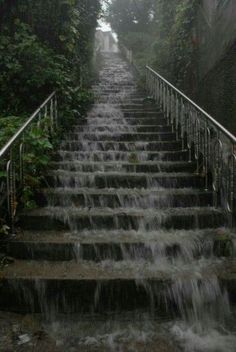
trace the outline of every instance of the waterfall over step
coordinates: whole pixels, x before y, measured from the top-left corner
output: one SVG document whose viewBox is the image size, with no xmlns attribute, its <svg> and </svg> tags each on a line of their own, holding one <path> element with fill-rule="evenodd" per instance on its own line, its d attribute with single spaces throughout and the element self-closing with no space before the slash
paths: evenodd
<svg viewBox="0 0 236 352">
<path fill-rule="evenodd" d="M 211 190 L 206 191 L 203 177 L 196 173 L 196 163 L 189 161 L 189 155 L 157 105 L 139 85 L 129 66 L 119 54 L 104 54 L 99 81 L 94 87 L 95 103 L 85 118 L 79 118 L 75 126 L 64 135 L 39 196 L 37 209 L 19 214 L 22 233 L 6 245 L 8 254 L 15 258 L 15 263 L 3 269 L 0 290 L 0 310 L 32 315 L 40 313 L 42 326 L 58 343 L 58 351 L 139 351 L 234 352 L 236 344 L 234 332 L 234 310 L 236 282 L 234 259 L 230 256 L 233 250 L 233 240 L 227 240 L 230 232 L 226 227 L 226 220 L 223 211 L 213 207 L 213 198 Z M 221 238 L 226 239 L 221 246 Z"/>
</svg>

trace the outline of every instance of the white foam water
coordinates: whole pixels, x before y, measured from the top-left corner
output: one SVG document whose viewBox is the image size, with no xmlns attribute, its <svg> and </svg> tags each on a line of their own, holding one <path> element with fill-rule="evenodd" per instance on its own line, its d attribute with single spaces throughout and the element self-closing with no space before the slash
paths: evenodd
<svg viewBox="0 0 236 352">
<path fill-rule="evenodd" d="M 231 334 L 233 333 L 228 331 L 222 326 L 212 327 L 207 326 L 200 331 L 198 327 L 196 328 L 195 326 L 185 322 L 176 322 L 171 328 L 170 330 L 174 337 L 180 344 L 183 352 L 235 352 L 236 348 L 236 336 Z"/>
</svg>

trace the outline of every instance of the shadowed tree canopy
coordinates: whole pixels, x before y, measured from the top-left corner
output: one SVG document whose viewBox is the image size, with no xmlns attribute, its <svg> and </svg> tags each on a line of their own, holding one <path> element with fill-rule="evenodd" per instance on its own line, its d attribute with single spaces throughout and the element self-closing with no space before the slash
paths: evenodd
<svg viewBox="0 0 236 352">
<path fill-rule="evenodd" d="M 56 88 L 63 90 L 70 100 L 70 92 L 80 81 L 81 71 L 88 74 L 93 53 L 93 46 L 94 34 L 100 9 L 100 0 L 94 0 L 0 0 L 0 93 L 1 97 L 0 104 L 0 111 L 8 113 L 17 113 L 36 105 L 51 91 Z M 33 89 L 35 96 L 31 95 Z"/>
<path fill-rule="evenodd" d="M 121 42 L 127 47 L 133 51 L 133 56 L 141 70 L 144 68 L 147 62 L 174 83 L 183 88 L 193 86 L 196 74 L 195 66 L 196 54 L 194 44 L 195 22 L 199 0 L 111 0 L 107 12 L 107 19 L 110 23 L 114 31 L 116 31 Z"/>
<path fill-rule="evenodd" d="M 111 23 L 112 27 L 119 35 L 124 34 L 128 32 L 138 32 L 150 30 L 150 27 L 153 21 L 153 17 L 155 5 L 155 0 L 145 0 L 147 1 L 139 0 L 113 0 L 108 8 L 107 16 L 107 20 Z"/>
</svg>

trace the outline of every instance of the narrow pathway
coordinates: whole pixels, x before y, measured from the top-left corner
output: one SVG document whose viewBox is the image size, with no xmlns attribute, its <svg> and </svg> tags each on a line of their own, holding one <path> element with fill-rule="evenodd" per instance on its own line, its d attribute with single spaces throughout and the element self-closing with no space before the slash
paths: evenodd
<svg viewBox="0 0 236 352">
<path fill-rule="evenodd" d="M 100 81 L 94 88 L 96 102 L 86 118 L 82 120 L 64 137 L 47 180 L 48 187 L 43 189 L 40 197 L 39 208 L 21 215 L 23 234 L 8 244 L 8 253 L 16 258 L 16 262 L 3 270 L 0 309 L 21 312 L 41 312 L 49 319 L 58 320 L 57 325 L 48 323 L 47 329 L 61 344 L 62 351 L 186 351 L 222 351 L 233 352 L 236 341 L 225 329 L 231 329 L 232 318 L 227 287 L 231 296 L 235 291 L 235 263 L 217 256 L 217 240 L 228 231 L 219 228 L 225 225 L 224 213 L 212 206 L 212 192 L 204 190 L 204 179 L 195 173 L 196 164 L 188 161 L 188 152 L 182 146 L 161 112 L 151 99 L 139 89 L 127 63 L 117 54 L 106 54 L 100 76 Z M 64 319 L 58 317 L 59 313 L 64 314 Z"/>
</svg>

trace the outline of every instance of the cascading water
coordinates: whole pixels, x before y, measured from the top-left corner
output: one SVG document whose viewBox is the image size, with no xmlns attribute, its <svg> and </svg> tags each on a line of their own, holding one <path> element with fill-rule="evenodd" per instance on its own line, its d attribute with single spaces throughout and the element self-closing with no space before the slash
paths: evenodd
<svg viewBox="0 0 236 352">
<path fill-rule="evenodd" d="M 172 180 L 163 188 L 153 174 L 148 172 L 148 166 L 163 160 L 164 154 L 152 149 L 149 142 L 126 140 L 121 140 L 125 132 L 133 136 L 141 131 L 151 134 L 155 124 L 145 128 L 144 122 L 140 119 L 139 100 L 132 106 L 130 102 L 135 92 L 135 87 L 124 87 L 134 80 L 127 71 L 126 65 L 117 57 L 110 57 L 105 57 L 105 66 L 100 75 L 101 82 L 96 88 L 97 102 L 88 115 L 86 126 L 77 127 L 70 137 L 78 141 L 76 146 L 65 141 L 66 150 L 62 149 L 59 153 L 61 160 L 55 176 L 61 187 L 59 193 L 50 196 L 50 212 L 56 217 L 63 217 L 72 231 L 77 232 L 79 227 L 74 223 L 72 213 L 80 208 L 90 213 L 99 208 L 101 214 L 111 212 L 114 219 L 113 228 L 106 232 L 106 237 L 120 237 L 130 235 L 130 246 L 120 245 L 120 261 L 114 261 L 114 250 L 102 255 L 97 247 L 96 254 L 100 261 L 98 265 L 110 270 L 131 271 L 137 280 L 137 285 L 143 285 L 153 299 L 160 297 L 143 277 L 155 277 L 156 272 L 171 277 L 172 283 L 165 292 L 166 309 L 173 305 L 181 318 L 170 327 L 173 337 L 179 340 L 186 351 L 233 351 L 236 340 L 222 328 L 231 315 L 228 293 L 222 288 L 214 271 L 223 262 L 213 254 L 214 231 L 186 230 L 173 231 L 161 229 L 171 211 L 184 214 L 190 209 L 182 207 L 176 210 L 172 207 L 174 202 L 172 189 L 178 188 L 178 181 L 172 172 Z M 131 179 L 127 179 L 129 170 L 125 168 L 125 163 L 129 164 L 130 171 L 137 174 L 138 164 L 146 162 L 146 172 L 141 174 L 145 181 L 134 187 Z M 101 230 L 107 226 L 98 224 L 90 217 L 90 229 L 79 230 L 81 237 L 92 233 L 104 235 Z M 189 187 L 179 189 L 179 197 L 189 193 Z M 72 194 L 78 192 L 82 195 L 78 204 Z M 139 113 L 135 119 L 126 119 L 124 114 L 135 117 L 135 107 Z M 105 179 L 100 188 L 96 176 L 101 176 Z M 77 250 L 78 261 L 83 259 L 83 252 Z M 191 225 L 198 227 L 197 214 Z M 140 247 L 132 246 L 132 240 L 140 242 Z M 198 193 L 192 189 L 193 197 L 198 201 Z M 120 220 L 120 213 L 125 214 L 127 218 Z M 124 108 L 128 102 L 133 109 Z M 132 215 L 129 220 L 129 214 L 136 215 L 135 221 Z M 99 292 L 95 300 L 99 303 Z M 216 344 L 211 340 L 216 336 Z M 146 109 L 146 116 L 150 110 Z M 96 339 L 91 341 L 92 346 Z M 55 208 L 55 203 L 60 206 Z M 158 172 L 162 171 L 160 166 Z"/>
<path fill-rule="evenodd" d="M 54 316 L 51 322 L 43 323 L 63 351 L 146 351 L 227 352 L 234 352 L 236 344 L 232 323 L 234 315 L 226 288 L 221 283 L 219 275 L 227 259 L 216 256 L 215 239 L 218 232 L 216 228 L 225 225 L 221 211 L 212 207 L 212 194 L 203 190 L 204 184 L 200 177 L 194 174 L 195 163 L 188 163 L 188 154 L 175 139 L 175 135 L 156 106 L 146 102 L 144 94 L 139 92 L 134 78 L 128 65 L 116 54 L 104 54 L 104 63 L 100 75 L 100 83 L 94 87 L 96 102 L 84 121 L 80 121 L 67 135 L 61 145 L 49 179 L 53 188 L 44 190 L 47 206 L 43 211 L 54 223 L 67 228 L 65 238 L 73 244 L 74 269 L 83 267 L 82 277 L 89 279 L 95 269 L 95 275 L 102 276 L 102 280 L 97 282 L 91 309 L 93 314 L 86 315 Z M 69 301 L 51 298 L 50 302 L 44 302 L 48 286 L 39 280 L 34 283 L 41 311 L 58 312 L 58 304 L 63 304 L 72 312 Z M 96 316 L 97 309 L 100 314 L 105 300 L 112 302 L 119 296 L 126 307 L 124 312 L 117 303 L 117 310 Z M 123 287 L 108 289 L 109 281 L 118 278 L 122 283 Z M 30 290 L 18 286 L 14 288 L 30 301 Z M 132 297 L 133 288 L 129 281 L 134 280 L 136 293 L 143 292 L 139 298 Z M 223 234 L 229 230 L 222 229 Z"/>
</svg>

